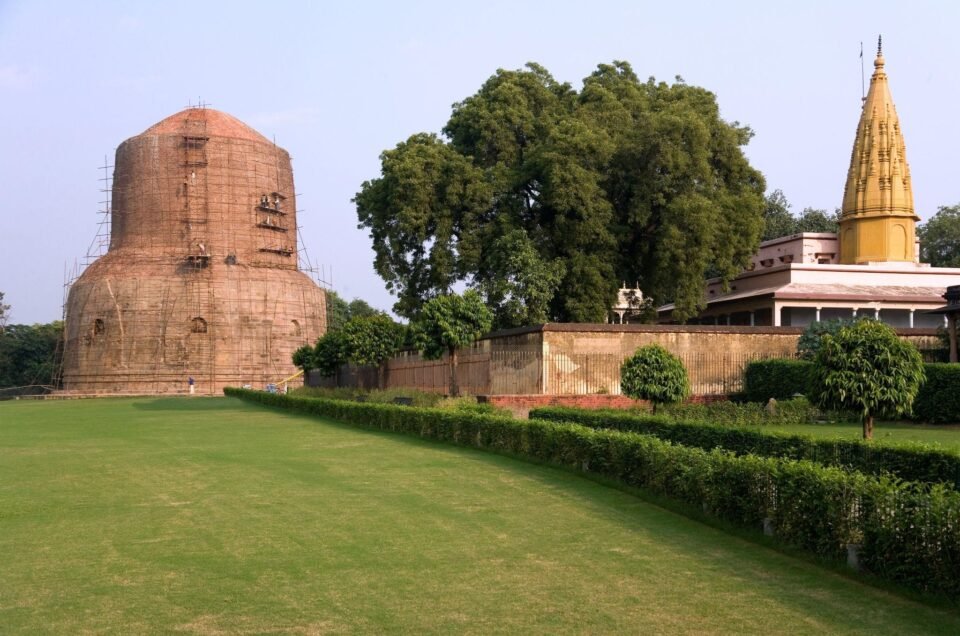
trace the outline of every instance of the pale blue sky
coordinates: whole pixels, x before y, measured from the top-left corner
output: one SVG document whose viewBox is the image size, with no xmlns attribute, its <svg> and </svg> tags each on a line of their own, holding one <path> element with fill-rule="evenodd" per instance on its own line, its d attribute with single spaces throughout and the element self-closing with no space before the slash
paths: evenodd
<svg viewBox="0 0 960 636">
<path fill-rule="evenodd" d="M 84 255 L 96 229 L 99 167 L 121 142 L 200 98 L 274 138 L 293 155 L 304 240 L 312 258 L 332 269 L 334 288 L 348 299 L 357 295 L 384 309 L 394 302 L 371 267 L 373 256 L 366 233 L 357 229 L 352 198 L 362 181 L 379 175 L 379 153 L 418 131 L 440 131 L 453 103 L 473 93 L 498 67 L 515 68 L 534 60 L 575 86 L 600 63 L 627 59 L 640 76 L 669 80 L 678 75 L 717 94 L 724 118 L 748 124 L 757 132 L 746 152 L 772 189 L 782 188 L 796 211 L 808 206 L 832 209 L 839 206 L 860 106 L 859 42 L 863 40 L 869 77 L 877 33 L 882 33 L 891 87 L 902 122 L 918 214 L 927 219 L 939 205 L 960 203 L 958 103 L 960 54 L 960 4 L 949 2 L 525 2 L 262 2 L 27 2 L 0 0 L 0 200 L 0 288 L 13 308 L 13 322 L 44 322 L 60 318 L 64 267 Z"/>
</svg>

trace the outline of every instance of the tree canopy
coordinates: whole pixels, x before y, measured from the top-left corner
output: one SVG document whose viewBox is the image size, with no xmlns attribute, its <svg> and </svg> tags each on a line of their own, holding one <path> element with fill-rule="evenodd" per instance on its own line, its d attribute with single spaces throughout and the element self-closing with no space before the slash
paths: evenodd
<svg viewBox="0 0 960 636">
<path fill-rule="evenodd" d="M 439 359 L 444 353 L 448 353 L 450 358 L 450 394 L 454 396 L 460 395 L 457 374 L 457 347 L 467 347 L 490 329 L 493 321 L 493 315 L 478 292 L 468 289 L 463 295 L 449 294 L 435 297 L 425 304 L 416 321 L 411 325 L 412 337 L 416 347 L 421 351 L 426 359 Z"/>
<path fill-rule="evenodd" d="M 687 372 L 681 360 L 659 344 L 651 344 L 638 349 L 633 356 L 625 360 L 621 367 L 621 388 L 624 394 L 635 399 L 646 399 L 652 403 L 654 414 L 660 404 L 680 402 L 690 394 L 690 386 Z"/>
<path fill-rule="evenodd" d="M 935 215 L 925 223 L 918 226 L 917 231 L 920 241 L 922 262 L 928 263 L 935 267 L 960 267 L 960 204 L 950 206 L 941 206 Z"/>
<path fill-rule="evenodd" d="M 57 355 L 63 332 L 63 324 L 60 320 L 52 323 L 29 325 L 16 324 L 8 325 L 0 331 L 0 388 L 33 386 L 36 390 L 26 389 L 24 393 L 43 392 L 37 385 L 49 385 L 56 374 Z"/>
<path fill-rule="evenodd" d="M 333 290 L 325 290 L 326 302 L 327 332 L 338 331 L 352 318 L 359 317 L 368 317 L 384 313 L 371 306 L 364 300 L 356 298 L 348 302 Z"/>
<path fill-rule="evenodd" d="M 304 345 L 295 350 L 292 356 L 292 361 L 295 366 L 305 371 L 309 371 L 315 364 L 314 359 L 314 348 L 310 345 Z"/>
<path fill-rule="evenodd" d="M 400 348 L 404 339 L 405 327 L 395 322 L 387 315 L 381 314 L 353 318 L 344 325 L 340 332 L 342 339 L 334 339 L 332 343 L 343 347 L 342 351 L 350 362 L 359 366 L 378 366 L 378 387 L 384 387 L 385 364 Z M 321 354 L 327 353 L 321 349 Z"/>
<path fill-rule="evenodd" d="M 859 320 L 868 320 L 862 316 L 855 319 L 840 318 L 821 321 L 815 321 L 809 324 L 799 338 L 797 344 L 797 354 L 800 359 L 810 361 L 814 360 L 822 344 L 824 335 L 836 335 L 839 330 Z"/>
<path fill-rule="evenodd" d="M 891 327 L 875 320 L 860 320 L 842 327 L 833 334 L 823 334 L 814 362 L 814 369 L 811 385 L 811 400 L 823 408 L 856 413 L 862 418 L 864 439 L 872 438 L 874 417 L 896 417 L 910 412 L 915 398 L 925 379 L 923 361 L 915 346 L 900 339 Z"/>
<path fill-rule="evenodd" d="M 313 362 L 323 377 L 336 377 L 339 386 L 339 372 L 341 367 L 349 361 L 349 348 L 342 330 L 329 331 L 316 342 L 313 353 Z"/>
<path fill-rule="evenodd" d="M 532 63 L 517 71 L 498 70 L 475 94 L 454 105 L 442 137 L 419 132 L 381 155 L 381 176 L 363 183 L 355 198 L 360 226 L 369 230 L 375 253 L 375 268 L 397 300 L 394 311 L 413 319 L 427 300 L 449 293 L 458 282 L 478 290 L 493 308 L 500 326 L 532 321 L 605 321 L 621 280 L 639 281 L 645 295 L 658 303 L 673 300 L 679 319 L 694 315 L 702 306 L 704 273 L 714 270 L 726 281 L 740 273 L 755 250 L 763 228 L 764 181 L 741 151 L 753 133 L 746 127 L 722 121 L 714 94 L 683 82 L 640 81 L 627 62 L 599 65 L 578 90 L 555 80 L 544 67 Z"/>
<path fill-rule="evenodd" d="M 832 214 L 822 209 L 806 207 L 797 217 L 790 210 L 790 205 L 782 191 L 778 189 L 768 195 L 765 200 L 764 217 L 763 241 L 769 240 L 803 232 L 814 232 L 837 233 L 839 228 L 840 210 L 836 208 Z"/>
<path fill-rule="evenodd" d="M 403 341 L 404 328 L 385 315 L 352 318 L 342 329 L 343 341 L 346 345 L 348 358 L 350 362 L 360 366 L 373 365 L 379 365 L 394 355 L 399 349 Z"/>
</svg>

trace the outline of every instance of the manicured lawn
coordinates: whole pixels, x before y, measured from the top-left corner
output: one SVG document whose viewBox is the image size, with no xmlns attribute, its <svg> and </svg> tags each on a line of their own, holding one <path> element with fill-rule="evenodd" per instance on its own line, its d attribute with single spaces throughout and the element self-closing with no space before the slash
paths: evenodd
<svg viewBox="0 0 960 636">
<path fill-rule="evenodd" d="M 884 443 L 921 442 L 940 445 L 945 448 L 960 449 L 960 425 L 940 426 L 918 425 L 899 422 L 879 422 L 874 429 L 874 439 Z M 805 434 L 814 436 L 853 439 L 862 439 L 862 426 L 858 423 L 836 423 L 832 424 L 786 425 L 771 426 L 770 430 Z"/>
<path fill-rule="evenodd" d="M 351 428 L 247 405 L 236 400 L 201 398 L 0 403 L 0 633 L 454 633 L 700 633 L 881 634 L 960 633 L 960 615 L 920 605 L 678 516 L 630 495 L 565 472 L 476 451 Z"/>
</svg>

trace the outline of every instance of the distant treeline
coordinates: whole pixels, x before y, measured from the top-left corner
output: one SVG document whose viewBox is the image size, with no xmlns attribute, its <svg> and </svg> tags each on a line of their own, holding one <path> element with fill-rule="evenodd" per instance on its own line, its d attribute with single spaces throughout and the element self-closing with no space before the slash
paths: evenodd
<svg viewBox="0 0 960 636">
<path fill-rule="evenodd" d="M 14 395 L 42 393 L 54 380 L 63 330 L 62 320 L 46 324 L 23 325 L 19 324 L 9 325 L 0 330 L 0 398 Z"/>
</svg>

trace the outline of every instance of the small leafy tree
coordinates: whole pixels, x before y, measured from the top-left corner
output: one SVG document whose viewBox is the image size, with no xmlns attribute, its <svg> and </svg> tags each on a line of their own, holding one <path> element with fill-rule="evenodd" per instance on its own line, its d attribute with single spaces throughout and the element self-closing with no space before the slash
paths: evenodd
<svg viewBox="0 0 960 636">
<path fill-rule="evenodd" d="M 820 348 L 823 336 L 828 335 L 834 335 L 842 328 L 854 323 L 855 319 L 831 319 L 824 321 L 816 321 L 807 326 L 797 343 L 797 352 L 800 359 L 809 360 L 813 360 Z"/>
<path fill-rule="evenodd" d="M 348 346 L 342 331 L 330 331 L 318 340 L 313 350 L 313 360 L 322 377 L 335 377 L 337 387 L 340 383 L 340 368 L 348 362 Z"/>
<path fill-rule="evenodd" d="M 459 387 L 457 375 L 457 348 L 468 346 L 490 329 L 493 321 L 493 314 L 485 304 L 479 293 L 474 290 L 467 290 L 463 295 L 451 294 L 435 297 L 424 305 L 419 316 L 412 326 L 414 343 L 427 359 L 440 359 L 444 353 L 449 353 L 450 363 L 450 395 L 459 397 Z"/>
<path fill-rule="evenodd" d="M 894 417 L 911 412 L 913 402 L 926 377 L 921 356 L 913 345 L 898 338 L 892 328 L 878 321 L 864 320 L 843 327 L 833 335 L 825 335 L 815 358 L 810 399 L 822 408 L 858 413 L 863 423 L 863 439 L 872 439 L 875 416 Z"/>
<path fill-rule="evenodd" d="M 314 364 L 314 348 L 309 345 L 303 345 L 296 350 L 292 355 L 292 361 L 295 366 L 307 372 Z"/>
<path fill-rule="evenodd" d="M 638 349 L 633 356 L 625 360 L 621 368 L 621 389 L 623 393 L 635 399 L 646 399 L 652 403 L 655 414 L 659 405 L 680 402 L 690 394 L 690 386 L 687 372 L 681 360 L 658 344 L 651 344 Z"/>
<path fill-rule="evenodd" d="M 358 366 L 378 366 L 378 388 L 384 388 L 385 364 L 401 347 L 404 336 L 404 327 L 382 313 L 377 315 L 352 318 L 341 328 L 347 359 Z"/>
</svg>

